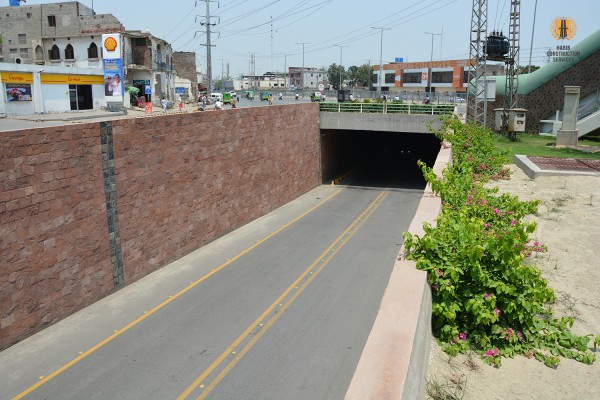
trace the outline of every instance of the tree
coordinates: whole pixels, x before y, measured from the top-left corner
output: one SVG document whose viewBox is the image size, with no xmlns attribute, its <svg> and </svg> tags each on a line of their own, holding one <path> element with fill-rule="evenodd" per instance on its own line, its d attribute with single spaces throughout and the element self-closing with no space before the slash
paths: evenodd
<svg viewBox="0 0 600 400">
<path fill-rule="evenodd" d="M 363 87 L 369 87 L 369 83 L 371 83 L 372 85 L 373 79 L 371 79 L 371 78 L 373 74 L 373 70 L 374 70 L 372 66 L 365 64 L 364 64 L 359 67 L 358 67 L 356 84 L 357 83 L 358 86 L 359 84 Z"/>
<path fill-rule="evenodd" d="M 339 66 L 335 64 L 330 65 L 327 72 L 329 83 L 333 86 L 335 90 L 339 90 L 341 86 L 340 83 L 340 74 L 342 82 L 346 79 L 347 75 L 348 75 L 343 66 Z"/>
<path fill-rule="evenodd" d="M 528 65 L 526 66 L 522 65 L 517 67 L 516 72 L 520 75 L 521 75 L 529 73 L 529 67 Z M 531 65 L 531 72 L 533 72 L 539 69 L 540 68 L 539 66 Z"/>
</svg>

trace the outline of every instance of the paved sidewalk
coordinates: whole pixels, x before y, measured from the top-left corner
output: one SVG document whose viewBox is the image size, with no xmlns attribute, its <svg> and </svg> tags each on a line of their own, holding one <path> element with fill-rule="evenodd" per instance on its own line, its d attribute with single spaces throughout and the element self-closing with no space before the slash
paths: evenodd
<svg viewBox="0 0 600 400">
<path fill-rule="evenodd" d="M 72 111 L 68 112 L 27 115 L 9 116 L 4 118 L 0 118 L 0 132 L 13 130 L 30 129 L 79 123 L 104 121 L 109 120 L 165 115 L 164 111 L 159 107 L 153 107 L 152 113 L 146 113 L 144 109 L 134 108 L 116 112 L 101 110 Z M 181 112 L 177 109 L 169 109 L 166 114 L 177 114 L 182 113 L 197 112 L 196 105 L 189 104 L 185 106 Z M 207 106 L 207 110 L 213 109 L 215 106 Z"/>
</svg>

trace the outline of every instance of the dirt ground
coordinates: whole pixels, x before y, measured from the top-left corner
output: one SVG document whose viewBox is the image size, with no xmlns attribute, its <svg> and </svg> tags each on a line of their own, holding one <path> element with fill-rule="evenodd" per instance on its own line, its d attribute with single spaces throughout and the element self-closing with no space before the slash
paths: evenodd
<svg viewBox="0 0 600 400">
<path fill-rule="evenodd" d="M 600 176 L 543 176 L 532 180 L 515 165 L 511 165 L 511 179 L 496 183 L 501 192 L 508 192 L 524 200 L 540 199 L 539 215 L 530 217 L 537 222 L 537 228 L 531 238 L 548 246 L 548 252 L 539 254 L 531 260 L 541 270 L 556 294 L 555 315 L 573 315 L 576 320 L 572 330 L 577 334 L 600 334 Z M 451 396 L 434 398 L 455 399 L 600 399 L 600 348 L 597 354 L 598 360 L 592 365 L 586 365 L 575 361 L 562 359 L 557 369 L 552 369 L 535 360 L 519 356 L 514 359 L 503 359 L 501 368 L 493 368 L 483 363 L 477 355 L 462 355 L 452 358 L 445 354 L 433 340 L 428 375 L 428 386 L 441 388 Z"/>
</svg>

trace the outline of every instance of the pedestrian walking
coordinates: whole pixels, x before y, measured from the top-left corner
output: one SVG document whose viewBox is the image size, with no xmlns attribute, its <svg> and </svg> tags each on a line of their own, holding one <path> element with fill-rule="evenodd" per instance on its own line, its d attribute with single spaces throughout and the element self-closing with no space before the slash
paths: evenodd
<svg viewBox="0 0 600 400">
<path fill-rule="evenodd" d="M 161 106 L 162 108 L 165 113 L 167 112 L 167 100 L 163 97 L 161 101 Z"/>
<path fill-rule="evenodd" d="M 178 106 L 180 113 L 183 109 L 183 102 L 181 97 L 179 94 L 178 99 Z"/>
</svg>

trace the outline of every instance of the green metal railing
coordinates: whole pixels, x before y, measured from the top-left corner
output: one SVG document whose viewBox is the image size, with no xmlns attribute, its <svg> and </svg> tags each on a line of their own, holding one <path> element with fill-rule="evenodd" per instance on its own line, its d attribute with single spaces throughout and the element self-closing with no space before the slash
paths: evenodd
<svg viewBox="0 0 600 400">
<path fill-rule="evenodd" d="M 393 103 L 382 103 L 346 102 L 339 103 L 331 102 L 322 102 L 320 105 L 320 111 L 327 112 L 350 112 L 365 113 L 404 114 L 449 115 L 454 113 L 454 105 L 448 104 L 417 104 Z"/>
</svg>

